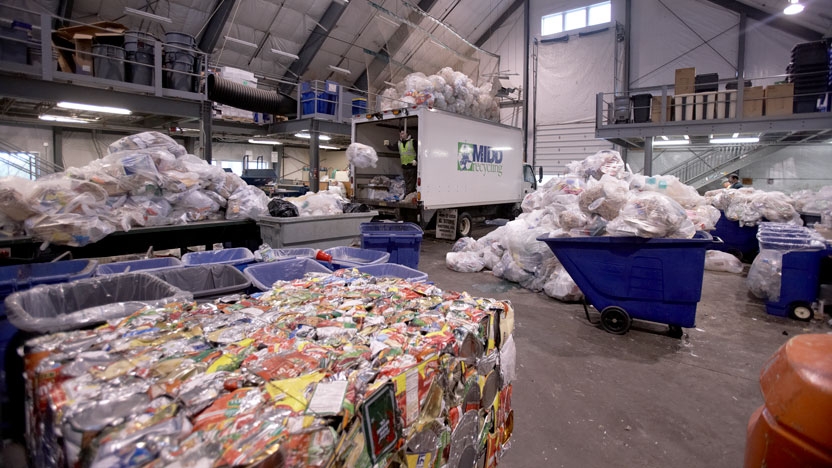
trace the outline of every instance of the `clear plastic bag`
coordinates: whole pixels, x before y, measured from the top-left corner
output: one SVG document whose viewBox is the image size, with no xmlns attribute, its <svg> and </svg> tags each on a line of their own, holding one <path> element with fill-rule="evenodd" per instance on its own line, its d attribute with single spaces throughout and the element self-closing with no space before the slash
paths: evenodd
<svg viewBox="0 0 832 468">
<path fill-rule="evenodd" d="M 742 262 L 734 256 L 728 253 L 714 250 L 706 250 L 705 265 L 706 270 L 726 272 L 738 274 L 742 273 L 744 269 Z"/>
<path fill-rule="evenodd" d="M 621 157 L 619 152 L 612 150 L 602 150 L 580 161 L 574 161 L 566 165 L 569 172 L 586 178 L 592 178 L 599 179 L 605 174 L 615 178 L 624 178 L 626 174 L 624 161 Z"/>
<path fill-rule="evenodd" d="M 543 288 L 544 293 L 548 296 L 562 301 L 569 302 L 579 301 L 583 298 L 583 294 L 580 290 L 575 282 L 562 266 L 559 264 L 549 277 Z"/>
<path fill-rule="evenodd" d="M 783 251 L 764 249 L 759 253 L 750 267 L 746 281 L 748 287 L 752 294 L 761 299 L 775 302 L 779 301 L 781 281 L 781 274 Z"/>
<path fill-rule="evenodd" d="M 210 214 L 218 212 L 220 208 L 219 204 L 211 197 L 201 190 L 190 190 L 182 195 L 174 204 L 173 208 L 178 211 L 182 211 L 186 213 L 189 221 L 199 221 L 207 219 Z"/>
<path fill-rule="evenodd" d="M 21 222 L 32 216 L 38 213 L 32 208 L 28 200 L 34 187 L 34 182 L 30 180 L 18 177 L 11 176 L 0 178 L 0 212 L 7 218 L 13 221 Z"/>
<path fill-rule="evenodd" d="M 711 205 L 701 205 L 694 208 L 686 210 L 688 218 L 692 223 L 696 230 L 705 231 L 710 231 L 714 229 L 721 216 L 720 211 Z"/>
<path fill-rule="evenodd" d="M 629 185 L 626 181 L 617 179 L 609 175 L 605 174 L 598 180 L 590 179 L 587 184 L 586 189 L 581 192 L 578 202 L 581 210 L 588 214 L 597 214 L 607 220 L 611 220 L 617 217 L 621 208 L 625 205 L 629 196 Z"/>
<path fill-rule="evenodd" d="M 452 252 L 459 252 L 478 251 L 482 249 L 482 248 L 473 238 L 469 237 L 462 237 L 455 242 L 452 248 Z"/>
<path fill-rule="evenodd" d="M 99 217 L 73 213 L 63 213 L 34 216 L 26 220 L 24 224 L 26 231 L 39 240 L 60 245 L 67 245 L 75 247 L 81 247 L 100 240 L 116 230 L 113 224 Z"/>
<path fill-rule="evenodd" d="M 652 176 L 646 177 L 642 175 L 633 175 L 630 181 L 630 189 L 632 190 L 657 192 L 668 196 L 676 201 L 685 208 L 693 208 L 705 204 L 706 200 L 691 186 L 684 184 L 676 177 L 671 175 L 661 176 Z"/>
<path fill-rule="evenodd" d="M 226 213 L 226 219 L 249 219 L 256 220 L 260 217 L 268 214 L 269 198 L 263 191 L 258 188 L 251 186 L 247 186 L 240 189 L 229 198 Z"/>
<path fill-rule="evenodd" d="M 126 136 L 109 145 L 108 149 L 110 153 L 115 153 L 123 151 L 151 148 L 162 148 L 176 156 L 183 155 L 187 153 L 184 147 L 180 145 L 170 137 L 159 132 L 153 131 Z"/>
<path fill-rule="evenodd" d="M 343 205 L 349 201 L 340 196 L 331 192 L 319 192 L 317 193 L 309 193 L 300 197 L 285 199 L 296 205 L 299 211 L 299 216 L 317 216 L 343 214 Z"/>
<path fill-rule="evenodd" d="M 346 155 L 349 162 L 357 168 L 367 168 L 371 167 L 375 168 L 378 160 L 378 156 L 375 150 L 370 146 L 359 143 L 351 143 L 346 150 Z"/>
<path fill-rule="evenodd" d="M 652 238 L 673 237 L 691 237 L 695 234 L 695 230 L 687 217 L 686 211 L 674 200 L 664 195 L 653 192 L 643 192 L 633 196 L 621 210 L 619 217 L 609 222 L 606 227 L 607 232 L 613 236 L 635 236 Z"/>
<path fill-rule="evenodd" d="M 451 270 L 464 273 L 471 273 L 480 271 L 484 268 L 484 264 L 482 258 L 478 252 L 464 251 L 466 252 L 448 252 L 446 255 L 446 266 Z"/>
</svg>

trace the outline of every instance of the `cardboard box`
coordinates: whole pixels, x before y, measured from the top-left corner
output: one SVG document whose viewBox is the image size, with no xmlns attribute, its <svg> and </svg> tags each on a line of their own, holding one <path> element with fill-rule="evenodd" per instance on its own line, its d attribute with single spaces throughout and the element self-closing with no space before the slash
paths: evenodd
<svg viewBox="0 0 832 468">
<path fill-rule="evenodd" d="M 92 43 L 93 36 L 79 33 L 74 35 L 75 53 L 72 55 L 75 63 L 75 74 L 92 75 L 93 59 L 91 55 Z"/>
<path fill-rule="evenodd" d="M 675 95 L 686 94 L 693 94 L 695 91 L 695 77 L 696 75 L 695 68 L 684 68 L 675 70 Z"/>
<path fill-rule="evenodd" d="M 763 117 L 764 99 L 764 89 L 761 85 L 755 87 L 748 87 L 744 88 L 743 109 L 743 118 L 754 117 Z"/>
<path fill-rule="evenodd" d="M 651 120 L 654 124 L 660 122 L 661 118 L 661 104 L 662 96 L 654 96 L 651 100 Z M 673 96 L 668 95 L 666 98 L 666 102 L 665 121 L 668 122 L 673 120 L 673 109 L 672 105 L 673 101 Z"/>
<path fill-rule="evenodd" d="M 77 74 L 91 75 L 93 66 L 91 51 L 93 38 L 101 36 L 121 36 L 126 29 L 123 24 L 112 22 L 99 22 L 89 25 L 80 25 L 67 27 L 56 30 L 52 33 L 53 44 L 66 47 L 70 44 L 74 45 L 75 53 L 59 50 L 59 65 L 61 71 L 73 71 Z M 69 63 L 71 58 L 74 63 Z"/>
<path fill-rule="evenodd" d="M 677 95 L 673 97 L 674 121 L 685 121 L 694 119 L 694 102 L 695 94 L 690 94 L 686 95 Z"/>
<path fill-rule="evenodd" d="M 340 183 L 344 186 L 345 192 L 346 197 L 350 199 L 353 197 L 353 191 L 352 186 L 350 182 L 346 181 L 347 182 L 342 182 Z"/>
<path fill-rule="evenodd" d="M 794 91 L 794 83 L 788 83 L 786 84 L 770 85 L 765 88 L 765 100 L 764 115 L 769 116 L 790 115 L 793 113 Z"/>
</svg>

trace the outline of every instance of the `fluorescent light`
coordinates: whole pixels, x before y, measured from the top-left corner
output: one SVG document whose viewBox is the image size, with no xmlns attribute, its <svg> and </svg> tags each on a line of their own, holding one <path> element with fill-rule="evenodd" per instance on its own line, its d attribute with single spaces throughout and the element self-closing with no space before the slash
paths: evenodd
<svg viewBox="0 0 832 468">
<path fill-rule="evenodd" d="M 272 53 L 290 58 L 297 60 L 299 59 L 299 56 L 288 52 L 283 51 L 278 49 L 272 48 L 271 51 Z"/>
<path fill-rule="evenodd" d="M 330 64 L 328 68 L 336 72 L 339 72 L 343 74 L 350 75 L 351 71 L 347 69 L 339 67 Z"/>
<path fill-rule="evenodd" d="M 663 135 L 659 137 L 661 138 L 661 139 L 665 141 L 667 141 L 670 139 L 666 136 Z"/>
<path fill-rule="evenodd" d="M 248 142 L 252 144 L 274 145 L 282 145 L 282 142 L 274 140 L 263 140 L 249 139 Z"/>
<path fill-rule="evenodd" d="M 77 123 L 86 124 L 90 122 L 84 119 L 80 119 L 71 117 L 50 115 L 45 114 L 39 116 L 39 119 L 46 121 L 51 121 L 69 123 Z"/>
<path fill-rule="evenodd" d="M 309 139 L 311 139 L 311 135 L 308 133 L 297 133 L 293 136 L 300 138 Z M 319 140 L 323 141 L 327 141 L 331 140 L 331 137 L 321 134 L 323 135 L 319 135 Z"/>
<path fill-rule="evenodd" d="M 804 6 L 797 1 L 799 0 L 789 0 L 790 5 L 789 5 L 783 10 L 784 14 L 789 15 L 794 15 L 800 13 L 804 10 Z"/>
<path fill-rule="evenodd" d="M 683 135 L 683 136 L 685 140 L 689 140 L 691 138 L 687 135 Z"/>
<path fill-rule="evenodd" d="M 118 114 L 123 115 L 128 115 L 132 114 L 132 111 L 122 108 L 103 106 L 99 106 L 79 103 L 67 102 L 58 102 L 57 107 L 68 109 L 83 110 L 94 112 Z"/>
<path fill-rule="evenodd" d="M 711 144 L 732 144 L 751 143 L 755 143 L 759 142 L 759 137 L 745 137 L 743 138 L 711 138 L 710 141 Z"/>
<path fill-rule="evenodd" d="M 341 149 L 340 148 L 332 146 L 323 145 L 319 145 L 319 149 L 337 150 Z"/>
<path fill-rule="evenodd" d="M 733 133 L 732 138 L 737 138 L 739 135 L 739 133 L 735 133 L 737 132 Z"/>
<path fill-rule="evenodd" d="M 229 36 L 226 35 L 225 38 L 228 41 L 253 48 L 257 48 L 258 46 L 257 44 L 247 41 Z"/>
<path fill-rule="evenodd" d="M 511 147 L 492 147 L 491 149 L 494 151 L 508 151 L 514 149 Z"/>
<path fill-rule="evenodd" d="M 124 7 L 124 13 L 128 15 L 137 16 L 150 20 L 158 22 L 173 23 L 173 21 L 169 18 L 158 15 L 148 12 L 141 10 L 134 9 L 129 7 Z"/>
<path fill-rule="evenodd" d="M 652 145 L 655 147 L 658 146 L 681 146 L 690 144 L 690 140 L 654 140 Z"/>
</svg>

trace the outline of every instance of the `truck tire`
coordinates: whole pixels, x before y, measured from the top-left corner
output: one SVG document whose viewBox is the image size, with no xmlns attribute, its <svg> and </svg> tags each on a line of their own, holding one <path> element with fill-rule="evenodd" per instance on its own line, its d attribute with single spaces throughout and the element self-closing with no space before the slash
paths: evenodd
<svg viewBox="0 0 832 468">
<path fill-rule="evenodd" d="M 470 214 L 466 212 L 462 212 L 458 214 L 457 225 L 457 238 L 466 237 L 470 236 L 472 230 L 473 224 L 472 218 Z"/>
</svg>

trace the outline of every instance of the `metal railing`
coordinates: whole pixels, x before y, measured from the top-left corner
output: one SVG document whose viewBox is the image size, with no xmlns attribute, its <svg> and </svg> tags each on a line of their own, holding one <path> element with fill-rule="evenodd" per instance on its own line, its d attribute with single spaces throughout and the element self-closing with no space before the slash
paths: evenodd
<svg viewBox="0 0 832 468">
<path fill-rule="evenodd" d="M 733 162 L 743 158 L 748 154 L 759 148 L 759 145 L 739 146 L 717 147 L 707 150 L 704 154 L 696 154 L 690 159 L 666 171 L 666 174 L 675 176 L 685 183 L 689 183 L 692 181 L 709 173 L 717 172 L 722 168 Z"/>
</svg>

